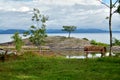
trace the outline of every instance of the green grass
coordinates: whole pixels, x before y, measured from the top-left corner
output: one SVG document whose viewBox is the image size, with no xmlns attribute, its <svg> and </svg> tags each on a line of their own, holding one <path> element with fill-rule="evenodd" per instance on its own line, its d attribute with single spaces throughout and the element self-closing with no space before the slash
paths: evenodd
<svg viewBox="0 0 120 80">
<path fill-rule="evenodd" d="M 5 63 L 0 62 L 0 80 L 120 80 L 120 58 L 118 57 L 99 58 L 95 59 L 68 59 L 57 57 L 45 57 L 32 54 L 27 54 L 17 57 L 17 59 L 13 61 L 14 60 L 3 62 Z"/>
</svg>

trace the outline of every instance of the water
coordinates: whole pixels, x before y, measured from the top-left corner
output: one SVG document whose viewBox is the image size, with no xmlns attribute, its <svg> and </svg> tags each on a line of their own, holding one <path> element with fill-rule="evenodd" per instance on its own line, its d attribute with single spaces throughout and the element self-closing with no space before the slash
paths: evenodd
<svg viewBox="0 0 120 80">
<path fill-rule="evenodd" d="M 14 35 L 12 34 L 0 34 L 0 43 L 3 43 L 13 41 L 13 39 L 11 37 Z M 22 34 L 19 35 L 23 38 L 22 39 L 26 38 L 22 36 Z"/>
<path fill-rule="evenodd" d="M 85 59 L 87 57 L 85 55 L 73 56 L 71 56 L 67 55 L 66 58 L 71 59 Z M 93 55 L 92 54 L 88 54 L 88 58 L 100 58 L 102 56 L 100 55 L 102 54 L 98 53 Z M 108 51 L 105 55 L 105 56 L 109 56 L 109 52 Z M 115 54 L 113 53 L 110 55 L 115 56 Z"/>
<path fill-rule="evenodd" d="M 82 38 L 86 38 L 90 40 L 96 40 L 98 42 L 109 43 L 109 33 L 73 33 L 72 32 L 71 37 Z M 7 42 L 12 41 L 11 36 L 13 36 L 13 34 L 0 34 L 0 43 L 4 43 Z M 47 35 L 50 36 L 66 36 L 67 38 L 68 34 L 69 33 L 51 33 Z M 113 33 L 113 37 L 118 38 L 116 39 L 120 39 L 120 35 L 119 37 L 120 33 Z M 19 35 L 23 38 L 26 38 L 22 36 L 22 34 Z"/>
<path fill-rule="evenodd" d="M 90 40 L 95 40 L 99 42 L 108 43 L 109 43 L 109 34 L 107 33 L 73 33 L 72 32 L 71 37 L 82 38 L 86 38 Z M 13 36 L 13 34 L 0 34 L 0 43 L 4 43 L 7 42 L 12 41 L 11 36 Z M 52 34 L 48 34 L 48 36 L 66 36 L 67 38 L 68 34 L 66 33 L 50 33 Z M 72 58 L 83 59 L 87 57 L 83 56 L 66 56 L 66 58 Z M 89 54 L 88 57 L 91 58 L 96 58 L 101 56 L 101 54 L 97 54 L 93 56 L 94 55 Z M 113 37 L 118 38 L 116 39 L 120 39 L 120 35 L 119 37 L 120 33 L 113 33 Z M 25 37 L 22 36 L 22 34 L 19 35 L 24 39 Z"/>
<path fill-rule="evenodd" d="M 72 32 L 71 37 L 82 38 L 86 38 L 90 40 L 96 40 L 98 42 L 109 43 L 107 44 L 111 43 L 109 41 L 109 33 L 73 33 Z M 48 34 L 51 36 L 68 36 L 68 34 L 66 33 L 58 33 L 54 34 Z M 120 35 L 119 37 L 120 33 L 113 33 L 113 37 L 119 39 L 120 41 Z"/>
<path fill-rule="evenodd" d="M 68 56 L 67 54 L 66 58 L 73 59 L 83 59 L 87 57 L 83 55 L 77 56 Z M 101 57 L 101 54 L 96 54 L 93 56 L 92 54 L 88 54 L 88 58 L 96 58 Z"/>
</svg>

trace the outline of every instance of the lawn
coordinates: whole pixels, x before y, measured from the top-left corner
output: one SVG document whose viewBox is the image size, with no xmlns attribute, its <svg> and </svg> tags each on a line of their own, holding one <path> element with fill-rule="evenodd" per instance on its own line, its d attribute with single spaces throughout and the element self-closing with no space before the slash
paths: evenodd
<svg viewBox="0 0 120 80">
<path fill-rule="evenodd" d="M 0 62 L 0 80 L 120 80 L 120 58 L 118 57 L 108 57 L 92 59 L 66 59 L 62 57 L 57 57 L 41 56 L 27 53 L 21 56 L 17 56 L 16 59 L 17 60 L 11 60 L 4 62 Z"/>
</svg>

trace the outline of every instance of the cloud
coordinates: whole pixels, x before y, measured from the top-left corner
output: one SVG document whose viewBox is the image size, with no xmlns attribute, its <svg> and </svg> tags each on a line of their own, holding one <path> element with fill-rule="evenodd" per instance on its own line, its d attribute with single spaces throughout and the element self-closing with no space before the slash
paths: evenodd
<svg viewBox="0 0 120 80">
<path fill-rule="evenodd" d="M 17 9 L 15 8 L 11 9 L 11 11 L 15 11 L 22 12 L 27 12 L 32 10 L 30 8 L 26 6 L 23 6 Z"/>
<path fill-rule="evenodd" d="M 34 0 L 32 0 L 1 0 L 1 2 L 30 2 Z"/>
<path fill-rule="evenodd" d="M 24 12 L 15 12 L 7 11 L 3 11 L 5 12 L 1 12 L 0 15 L 4 15 L 0 17 L 2 18 L 0 20 L 1 22 L 0 27 L 3 29 L 11 29 L 9 28 L 18 29 L 24 29 L 29 27 L 31 22 L 30 18 L 31 14 L 30 16 L 29 11 L 28 13 Z M 7 14 L 6 15 L 6 13 L 7 13 Z"/>
<path fill-rule="evenodd" d="M 5 28 L 15 28 L 28 29 L 30 25 L 31 25 L 33 24 L 31 20 L 33 7 L 34 8 L 39 8 L 42 14 L 48 15 L 49 17 L 49 19 L 47 23 L 47 28 L 62 28 L 63 25 L 74 25 L 78 27 L 79 28 L 95 28 L 104 29 L 108 29 L 108 20 L 104 19 L 109 15 L 109 9 L 103 5 L 101 4 L 96 0 L 11 0 L 3 1 L 5 0 L 0 0 L 0 16 L 1 14 L 0 23 L 0 29 Z M 115 14 L 112 21 L 113 29 L 120 30 L 119 25 L 120 27 L 120 16 L 117 14 Z"/>
<path fill-rule="evenodd" d="M 79 27 L 80 28 L 82 28 L 83 26 L 87 27 L 85 26 L 89 27 L 93 27 L 98 23 L 102 23 L 102 21 L 98 21 L 97 19 L 105 19 L 105 16 L 101 14 L 100 15 L 101 11 L 106 13 L 104 9 L 100 9 L 101 7 L 102 6 L 98 6 L 92 5 L 94 6 L 89 6 L 89 9 L 88 7 L 87 9 L 88 5 L 84 5 L 76 4 L 75 5 L 63 7 L 65 6 L 62 7 L 60 5 L 59 8 L 57 7 L 52 8 L 47 11 L 48 13 L 49 11 L 49 16 L 53 18 L 49 18 L 51 19 L 50 20 L 52 19 L 52 23 L 55 24 L 57 23 L 59 25 L 75 25 Z M 103 16 L 101 17 L 98 16 Z M 98 28 L 100 28 L 99 26 Z M 54 14 L 56 15 L 53 15 Z M 99 22 L 96 22 L 97 21 Z"/>
<path fill-rule="evenodd" d="M 97 5 L 99 2 L 95 0 L 33 0 L 33 1 L 42 3 L 46 4 L 50 4 L 54 5 L 52 4 L 57 5 L 68 5 L 81 4 L 88 5 L 88 3 L 91 5 Z"/>
</svg>

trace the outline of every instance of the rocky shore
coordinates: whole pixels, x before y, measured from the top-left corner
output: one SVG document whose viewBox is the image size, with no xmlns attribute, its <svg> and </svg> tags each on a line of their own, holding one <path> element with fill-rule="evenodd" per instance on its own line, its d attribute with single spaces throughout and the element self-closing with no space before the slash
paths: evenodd
<svg viewBox="0 0 120 80">
<path fill-rule="evenodd" d="M 46 44 L 45 42 L 45 45 L 41 46 L 44 48 L 45 50 L 45 48 L 53 51 L 57 53 L 60 53 L 58 52 L 63 53 L 70 54 L 71 51 L 73 54 L 73 50 L 75 54 L 76 50 L 78 54 L 79 52 L 77 51 L 83 51 L 83 47 L 87 45 L 91 45 L 89 40 L 82 39 L 78 38 L 74 38 L 74 37 L 69 38 L 62 36 L 48 36 L 45 40 Z M 23 41 L 25 45 L 22 47 L 27 48 L 31 48 L 36 47 L 28 40 L 30 39 L 23 39 Z M 0 44 L 0 46 L 13 47 L 14 47 L 14 42 L 6 42 L 8 43 L 4 43 Z"/>
</svg>

